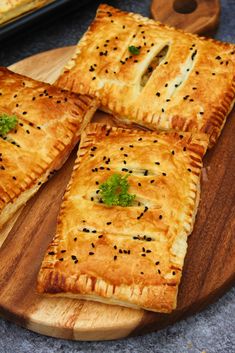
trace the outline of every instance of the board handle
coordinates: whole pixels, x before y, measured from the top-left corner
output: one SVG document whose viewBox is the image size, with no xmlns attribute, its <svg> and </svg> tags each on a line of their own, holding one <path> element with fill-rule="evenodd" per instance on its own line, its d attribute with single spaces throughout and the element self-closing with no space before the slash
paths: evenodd
<svg viewBox="0 0 235 353">
<path fill-rule="evenodd" d="M 213 34 L 218 26 L 220 14 L 220 0 L 153 0 L 150 7 L 151 14 L 154 19 L 170 26 L 180 29 L 182 29 L 188 32 L 206 35 L 208 36 Z"/>
</svg>

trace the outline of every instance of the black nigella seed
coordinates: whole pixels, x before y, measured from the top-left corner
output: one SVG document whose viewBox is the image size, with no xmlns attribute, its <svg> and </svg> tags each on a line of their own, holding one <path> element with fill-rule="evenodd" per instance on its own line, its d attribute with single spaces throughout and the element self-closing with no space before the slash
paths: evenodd
<svg viewBox="0 0 235 353">
<path fill-rule="evenodd" d="M 112 222 L 108 222 L 105 224 L 110 225 L 112 224 Z"/>
<path fill-rule="evenodd" d="M 94 230 L 93 229 L 92 233 L 96 233 L 98 231 Z"/>
<path fill-rule="evenodd" d="M 98 238 L 102 238 L 103 236 L 104 235 L 99 235 Z"/>
<path fill-rule="evenodd" d="M 95 247 L 94 243 L 91 243 L 91 245 L 94 249 Z"/>
<path fill-rule="evenodd" d="M 141 183 L 139 181 L 138 186 L 142 187 L 141 186 Z"/>
<path fill-rule="evenodd" d="M 146 250 L 146 253 L 151 253 L 151 250 Z"/>
<path fill-rule="evenodd" d="M 74 259 L 74 264 L 77 264 L 78 262 L 77 258 L 75 261 Z"/>
<path fill-rule="evenodd" d="M 62 262 L 62 261 L 65 259 L 61 258 L 58 260 Z"/>
<path fill-rule="evenodd" d="M 177 273 L 174 271 L 173 270 L 172 275 L 175 275 Z"/>
<path fill-rule="evenodd" d="M 142 141 L 142 138 L 139 138 L 138 141 Z"/>
<path fill-rule="evenodd" d="M 144 175 L 145 176 L 149 175 L 148 174 L 148 170 L 145 170 Z"/>
<path fill-rule="evenodd" d="M 117 256 L 115 255 L 113 259 L 115 260 L 113 261 L 117 260 Z"/>
<path fill-rule="evenodd" d="M 158 268 L 158 273 L 161 274 L 161 272 Z"/>
<path fill-rule="evenodd" d="M 155 180 L 151 180 L 150 183 L 154 183 Z"/>
<path fill-rule="evenodd" d="M 154 263 L 156 264 L 154 265 L 159 265 L 161 263 L 158 261 Z"/>
<path fill-rule="evenodd" d="M 156 165 L 160 165 L 160 162 L 155 162 Z"/>
<path fill-rule="evenodd" d="M 55 255 L 55 252 L 53 251 L 49 252 L 48 251 L 48 255 Z"/>
<path fill-rule="evenodd" d="M 94 255 L 94 252 L 89 252 L 89 255 Z"/>
<path fill-rule="evenodd" d="M 131 148 L 135 147 L 133 145 L 129 145 L 130 149 Z"/>
<path fill-rule="evenodd" d="M 65 250 L 61 250 L 61 253 L 65 253 L 67 251 Z"/>
<path fill-rule="evenodd" d="M 164 176 L 166 176 L 166 173 L 164 172 L 161 174 Z"/>
<path fill-rule="evenodd" d="M 185 148 L 184 146 L 183 151 L 186 151 L 186 147 Z"/>
<path fill-rule="evenodd" d="M 160 92 L 158 92 L 157 91 L 156 96 L 160 97 Z"/>
<path fill-rule="evenodd" d="M 16 180 L 16 177 L 14 176 L 11 178 L 14 180 Z"/>
<path fill-rule="evenodd" d="M 222 57 L 218 56 L 217 55 L 216 60 L 220 60 L 221 58 Z"/>
<path fill-rule="evenodd" d="M 76 260 L 78 258 L 74 255 L 71 255 L 72 260 Z"/>
<path fill-rule="evenodd" d="M 123 253 L 122 249 L 119 249 L 119 253 L 122 254 Z"/>
<path fill-rule="evenodd" d="M 145 257 L 147 255 L 145 254 L 141 254 L 141 256 Z"/>
<path fill-rule="evenodd" d="M 115 251 L 117 248 L 117 246 L 115 244 L 114 247 Z"/>
<path fill-rule="evenodd" d="M 162 215 L 159 215 L 159 219 L 162 219 Z"/>
<path fill-rule="evenodd" d="M 123 148 L 122 146 L 120 149 L 121 151 L 125 149 Z"/>
<path fill-rule="evenodd" d="M 28 113 L 25 111 L 21 114 L 26 115 Z"/>
<path fill-rule="evenodd" d="M 172 153 L 173 156 L 175 154 L 174 150 L 170 153 Z"/>
<path fill-rule="evenodd" d="M 191 172 L 191 169 L 190 168 L 186 169 L 190 172 Z"/>
</svg>

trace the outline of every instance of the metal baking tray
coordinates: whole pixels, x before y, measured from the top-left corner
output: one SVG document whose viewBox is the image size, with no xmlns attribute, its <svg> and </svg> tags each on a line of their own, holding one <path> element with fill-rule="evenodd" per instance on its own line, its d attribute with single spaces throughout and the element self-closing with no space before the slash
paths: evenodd
<svg viewBox="0 0 235 353">
<path fill-rule="evenodd" d="M 65 13 L 70 11 L 76 8 L 77 9 L 81 7 L 92 0 L 52 0 L 52 2 L 40 8 L 33 10 L 22 15 L 16 18 L 11 20 L 5 24 L 0 25 L 0 40 L 4 39 L 11 35 L 37 23 L 43 20 L 44 21 L 49 20 L 52 12 L 53 12 L 53 17 L 58 17 Z"/>
</svg>

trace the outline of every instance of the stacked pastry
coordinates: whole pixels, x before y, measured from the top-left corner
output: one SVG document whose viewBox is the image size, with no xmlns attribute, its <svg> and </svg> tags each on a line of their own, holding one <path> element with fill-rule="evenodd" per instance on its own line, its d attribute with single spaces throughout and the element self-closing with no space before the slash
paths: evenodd
<svg viewBox="0 0 235 353">
<path fill-rule="evenodd" d="M 7 133 L 0 142 L 3 179 L 0 179 L 0 206 L 2 223 L 39 188 L 39 184 L 45 181 L 53 170 L 59 168 L 81 135 L 81 140 L 71 179 L 67 187 L 58 217 L 56 234 L 48 249 L 39 272 L 37 288 L 38 292 L 53 296 L 63 296 L 86 299 L 161 312 L 170 312 L 176 308 L 178 291 L 187 247 L 187 238 L 192 231 L 200 197 L 200 179 L 203 157 L 208 147 L 212 147 L 217 141 L 235 98 L 235 45 L 218 42 L 182 32 L 132 13 L 125 13 L 106 5 L 101 5 L 94 21 L 77 46 L 76 51 L 55 84 L 58 88 L 30 80 L 2 69 L 0 75 L 4 83 L 0 85 L 0 105 L 2 113 L 17 116 L 18 124 Z M 115 127 L 89 122 L 97 104 L 99 108 L 111 113 L 120 127 Z M 12 96 L 11 85 L 15 86 L 16 96 Z"/>
</svg>

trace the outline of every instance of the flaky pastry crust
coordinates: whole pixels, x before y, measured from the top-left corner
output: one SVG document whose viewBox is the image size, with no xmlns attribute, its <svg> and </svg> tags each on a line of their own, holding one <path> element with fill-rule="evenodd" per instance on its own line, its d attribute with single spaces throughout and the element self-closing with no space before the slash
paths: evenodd
<svg viewBox="0 0 235 353">
<path fill-rule="evenodd" d="M 107 5 L 100 5 L 95 19 L 77 46 L 74 56 L 66 66 L 56 83 L 59 86 L 76 92 L 90 94 L 100 98 L 103 110 L 111 113 L 118 119 L 128 124 L 136 123 L 152 129 L 185 131 L 206 133 L 210 138 L 210 146 L 214 145 L 221 132 L 227 116 L 233 105 L 235 96 L 235 45 L 204 38 L 175 29 L 136 14 L 123 12 Z M 140 54 L 132 54 L 131 45 L 138 49 Z"/>
<path fill-rule="evenodd" d="M 207 135 L 175 132 L 158 133 L 117 128 L 93 123 L 83 133 L 71 180 L 66 190 L 58 219 L 56 234 L 45 255 L 38 278 L 37 291 L 51 295 L 86 299 L 161 312 L 171 312 L 176 306 L 177 295 L 187 244 L 187 237 L 192 231 L 199 200 L 200 176 L 202 165 L 202 158 L 207 148 L 208 142 Z M 110 207 L 103 203 L 98 186 L 114 173 L 127 175 L 130 186 L 129 193 L 137 195 L 134 204 L 128 207 L 114 206 Z"/>
<path fill-rule="evenodd" d="M 12 72 L 5 68 L 0 68 L 0 115 L 5 114 L 17 116 L 18 123 L 15 129 L 11 131 L 5 136 L 0 136 L 0 228 L 7 222 L 16 211 L 20 207 L 26 202 L 54 172 L 62 166 L 71 151 L 78 141 L 82 130 L 90 120 L 96 109 L 96 103 L 91 97 L 74 94 L 49 85 Z"/>
<path fill-rule="evenodd" d="M 24 14 L 32 10 L 35 10 L 39 8 L 44 5 L 51 3 L 54 0 L 1 0 L 0 5 L 0 25 L 18 17 L 19 16 Z"/>
</svg>

